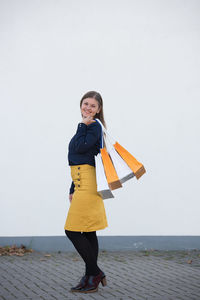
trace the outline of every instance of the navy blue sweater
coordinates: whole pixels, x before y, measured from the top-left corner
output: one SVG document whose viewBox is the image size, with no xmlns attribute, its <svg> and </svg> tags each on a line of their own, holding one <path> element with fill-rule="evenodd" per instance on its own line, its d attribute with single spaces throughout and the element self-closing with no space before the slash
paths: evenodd
<svg viewBox="0 0 200 300">
<path fill-rule="evenodd" d="M 96 120 L 95 122 L 88 125 L 82 122 L 78 124 L 78 127 L 76 133 L 72 138 L 69 144 L 68 149 L 68 159 L 69 165 L 89 164 L 90 165 L 95 166 L 95 160 L 94 156 L 98 154 L 100 151 L 100 145 L 102 130 L 101 126 Z M 72 180 L 72 182 L 69 193 L 72 194 L 74 191 L 74 183 Z"/>
</svg>

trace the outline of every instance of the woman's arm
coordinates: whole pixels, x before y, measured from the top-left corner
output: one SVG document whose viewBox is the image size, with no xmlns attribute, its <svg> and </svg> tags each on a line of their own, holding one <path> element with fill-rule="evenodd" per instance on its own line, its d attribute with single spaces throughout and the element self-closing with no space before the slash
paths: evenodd
<svg viewBox="0 0 200 300">
<path fill-rule="evenodd" d="M 95 122 L 88 125 L 87 125 L 84 123 L 79 123 L 75 137 L 75 147 L 77 152 L 82 153 L 86 152 L 96 143 L 99 138 L 100 140 L 101 132 L 101 125 L 97 122 Z"/>
<path fill-rule="evenodd" d="M 72 181 L 69 193 L 69 199 L 70 203 L 71 203 L 74 191 L 74 186 L 75 188 L 74 182 Z"/>
<path fill-rule="evenodd" d="M 75 186 L 73 181 L 72 180 L 71 186 L 69 192 L 69 194 L 73 194 L 74 192 L 74 188 Z"/>
</svg>

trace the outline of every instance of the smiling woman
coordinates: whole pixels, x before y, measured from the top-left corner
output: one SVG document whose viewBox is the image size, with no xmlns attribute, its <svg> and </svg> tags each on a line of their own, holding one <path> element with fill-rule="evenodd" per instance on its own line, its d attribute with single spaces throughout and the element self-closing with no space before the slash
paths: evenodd
<svg viewBox="0 0 200 300">
<path fill-rule="evenodd" d="M 81 110 L 82 117 L 87 118 L 89 114 L 92 118 L 93 117 L 97 114 L 99 113 L 100 109 L 97 101 L 93 98 L 87 98 L 82 101 Z"/>
<path fill-rule="evenodd" d="M 94 118 L 99 118 L 106 128 L 103 113 L 103 103 L 101 95 L 94 91 L 90 91 L 83 96 L 80 102 L 80 108 L 82 120 L 78 125 L 76 133 L 72 138 L 69 144 L 68 160 L 71 168 L 72 185 L 71 185 L 69 198 L 70 204 L 64 228 L 67 236 L 71 241 L 85 263 L 86 270 L 84 275 L 76 286 L 71 288 L 71 291 L 76 292 L 81 292 L 85 293 L 97 291 L 99 283 L 101 282 L 103 286 L 106 285 L 106 277 L 103 271 L 98 267 L 97 262 L 99 246 L 96 231 L 108 227 L 107 220 L 103 199 L 97 191 L 96 175 L 95 168 L 95 156 L 100 152 L 101 126 Z"/>
</svg>

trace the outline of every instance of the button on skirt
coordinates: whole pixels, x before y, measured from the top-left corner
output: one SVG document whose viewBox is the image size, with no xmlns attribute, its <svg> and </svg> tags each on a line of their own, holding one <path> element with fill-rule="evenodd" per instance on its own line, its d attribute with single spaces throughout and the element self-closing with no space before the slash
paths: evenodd
<svg viewBox="0 0 200 300">
<path fill-rule="evenodd" d="M 108 226 L 106 214 L 103 200 L 101 196 L 97 191 L 96 174 L 95 167 L 86 163 L 81 165 L 76 165 L 70 166 L 71 170 L 71 176 L 75 186 L 73 195 L 71 203 L 68 212 L 65 224 L 64 229 L 72 231 L 76 231 L 85 232 L 94 231 L 106 228 Z"/>
</svg>

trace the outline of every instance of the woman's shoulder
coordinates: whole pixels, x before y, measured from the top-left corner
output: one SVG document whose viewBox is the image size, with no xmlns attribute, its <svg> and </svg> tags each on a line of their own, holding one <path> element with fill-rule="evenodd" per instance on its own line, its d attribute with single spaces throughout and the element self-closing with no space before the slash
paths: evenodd
<svg viewBox="0 0 200 300">
<path fill-rule="evenodd" d="M 91 131 L 95 132 L 98 136 L 101 134 L 102 130 L 102 128 L 99 122 L 95 120 L 96 121 L 88 125 L 88 130 Z"/>
<path fill-rule="evenodd" d="M 101 125 L 100 124 L 96 119 L 95 122 L 93 122 L 87 126 L 90 127 L 99 128 L 97 129 L 101 128 Z"/>
</svg>

